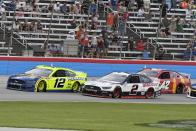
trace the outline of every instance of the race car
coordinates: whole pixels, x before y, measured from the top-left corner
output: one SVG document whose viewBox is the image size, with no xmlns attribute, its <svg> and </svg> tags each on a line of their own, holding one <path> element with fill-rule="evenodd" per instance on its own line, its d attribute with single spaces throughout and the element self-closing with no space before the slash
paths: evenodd
<svg viewBox="0 0 196 131">
<path fill-rule="evenodd" d="M 82 88 L 82 93 L 83 95 L 98 96 L 103 97 L 122 98 L 155 98 L 155 97 L 160 95 L 160 93 L 159 82 L 158 82 L 154 79 L 152 79 L 144 75 L 140 74 L 131 74 L 123 72 L 113 72 L 100 78 L 96 80 L 92 81 L 87 81 L 83 87 Z"/>
<path fill-rule="evenodd" d="M 192 98 L 196 98 L 196 82 L 194 85 L 193 83 L 189 89 L 188 87 L 187 96 L 187 97 Z"/>
<path fill-rule="evenodd" d="M 82 85 L 86 82 L 87 78 L 87 74 L 83 72 L 75 71 L 67 68 L 48 66 L 42 65 L 38 65 L 40 66 L 37 66 L 33 69 L 28 71 L 23 74 L 13 75 L 8 78 L 7 85 L 7 89 L 11 89 L 22 90 L 39 92 L 54 91 L 77 91 L 81 85 Z"/>
<path fill-rule="evenodd" d="M 143 74 L 148 76 L 152 78 L 158 78 L 160 81 L 160 87 L 162 88 L 161 92 L 163 93 L 174 94 L 180 94 L 185 93 L 190 86 L 191 84 L 190 79 L 190 75 L 188 74 L 183 73 L 179 73 L 175 71 L 162 69 L 149 68 L 145 68 L 137 73 L 142 74 Z"/>
</svg>

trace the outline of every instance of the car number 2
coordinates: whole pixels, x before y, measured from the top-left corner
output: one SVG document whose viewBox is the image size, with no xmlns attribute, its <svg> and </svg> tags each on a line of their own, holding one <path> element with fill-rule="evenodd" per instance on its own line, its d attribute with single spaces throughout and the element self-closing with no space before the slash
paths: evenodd
<svg viewBox="0 0 196 131">
<path fill-rule="evenodd" d="M 133 85 L 131 90 L 130 95 L 136 95 L 138 87 L 138 85 Z"/>
<path fill-rule="evenodd" d="M 54 88 L 63 88 L 65 83 L 65 78 L 57 78 L 55 82 Z"/>
</svg>

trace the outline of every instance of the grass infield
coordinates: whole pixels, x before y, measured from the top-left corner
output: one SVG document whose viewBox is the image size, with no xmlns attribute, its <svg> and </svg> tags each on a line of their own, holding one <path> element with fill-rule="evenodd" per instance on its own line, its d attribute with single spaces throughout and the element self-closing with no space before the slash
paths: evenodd
<svg viewBox="0 0 196 131">
<path fill-rule="evenodd" d="M 22 127 L 29 128 L 27 127 L 38 128 L 46 128 L 65 129 L 69 129 L 93 131 L 175 131 L 178 129 L 171 128 L 149 127 L 147 123 L 157 123 L 161 121 L 178 120 L 192 120 L 196 121 L 196 105 L 170 105 L 148 104 L 141 104 L 119 103 L 100 103 L 62 102 L 0 102 L 0 126 L 7 127 Z M 187 131 L 192 129 L 183 129 Z"/>
</svg>

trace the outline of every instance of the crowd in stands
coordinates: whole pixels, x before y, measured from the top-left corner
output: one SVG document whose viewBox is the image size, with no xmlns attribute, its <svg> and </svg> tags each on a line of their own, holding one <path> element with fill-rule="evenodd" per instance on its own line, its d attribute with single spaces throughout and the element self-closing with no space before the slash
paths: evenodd
<svg viewBox="0 0 196 131">
<path fill-rule="evenodd" d="M 39 0 L 12 0 L 8 3 L 2 3 L 0 9 L 1 19 L 6 21 L 6 15 L 5 11 L 16 11 L 14 24 L 13 27 L 14 31 L 19 32 L 17 31 L 38 32 L 43 32 L 42 23 L 38 20 L 34 20 L 28 21 L 26 20 L 22 21 L 17 19 L 20 17 L 29 17 L 23 14 L 23 12 L 33 12 L 52 13 L 50 12 L 65 14 L 85 14 L 89 16 L 84 23 L 80 24 L 74 19 L 70 22 L 72 30 L 78 28 L 74 35 L 73 31 L 70 35 L 68 35 L 67 39 L 77 39 L 79 42 L 79 56 L 84 57 L 96 57 L 98 58 L 106 56 L 108 50 L 110 45 L 123 46 L 121 39 L 122 36 L 123 38 L 126 34 L 126 23 L 129 19 L 130 11 L 132 9 L 136 9 L 138 13 L 137 12 L 137 17 L 145 17 L 147 21 L 151 21 L 152 15 L 150 8 L 151 0 L 109 0 L 109 3 L 104 4 L 105 7 L 111 9 L 111 10 L 106 13 L 106 27 L 101 27 L 97 24 L 100 17 L 104 17 L 99 13 L 99 5 L 98 0 L 73 0 L 68 3 L 64 2 L 48 3 L 48 5 L 39 6 Z M 183 32 L 183 28 L 196 28 L 196 22 L 192 20 L 196 18 L 196 11 L 192 13 L 192 9 L 196 8 L 193 1 L 189 0 L 158 0 L 161 5 L 162 13 L 161 11 L 162 17 L 161 28 L 157 30 L 159 37 L 170 37 L 172 32 Z M 133 37 L 129 36 L 128 38 L 128 42 L 126 47 L 128 51 L 136 50 L 137 51 L 144 51 L 146 48 L 146 44 L 142 39 L 135 41 Z M 175 8 L 186 9 L 186 17 L 184 18 L 174 16 L 173 14 L 171 18 L 168 18 L 167 12 Z M 101 28 L 101 34 L 94 33 L 90 36 L 87 30 L 96 30 Z M 189 46 L 187 46 L 188 51 Z"/>
</svg>

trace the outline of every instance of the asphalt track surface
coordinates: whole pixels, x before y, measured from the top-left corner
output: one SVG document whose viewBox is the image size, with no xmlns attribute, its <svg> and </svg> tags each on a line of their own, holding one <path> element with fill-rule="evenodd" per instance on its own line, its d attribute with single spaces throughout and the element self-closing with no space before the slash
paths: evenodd
<svg viewBox="0 0 196 131">
<path fill-rule="evenodd" d="M 187 99 L 186 94 L 164 94 L 155 99 L 120 99 L 104 98 L 92 97 L 88 96 L 84 96 L 79 93 L 59 93 L 49 92 L 51 93 L 45 92 L 46 93 L 28 92 L 22 91 L 10 90 L 6 89 L 6 84 L 8 76 L 0 76 L 0 101 L 25 101 L 52 102 L 103 102 L 108 103 L 106 102 L 117 103 L 143 103 L 162 104 L 196 104 L 196 99 L 188 98 Z"/>
</svg>

